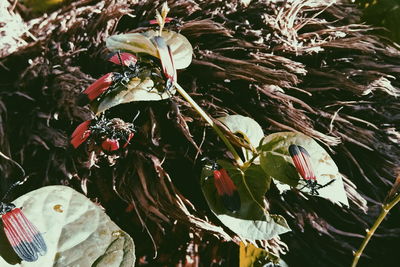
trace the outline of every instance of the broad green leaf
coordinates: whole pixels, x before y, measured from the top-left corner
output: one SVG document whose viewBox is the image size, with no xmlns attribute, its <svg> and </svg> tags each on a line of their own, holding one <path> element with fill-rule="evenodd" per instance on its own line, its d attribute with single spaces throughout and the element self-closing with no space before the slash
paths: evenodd
<svg viewBox="0 0 400 267">
<path fill-rule="evenodd" d="M 288 147 L 292 144 L 298 145 L 303 147 L 307 150 L 311 157 L 311 163 L 317 179 L 317 183 L 323 185 L 333 180 L 335 181 L 329 185 L 318 190 L 319 196 L 330 200 L 339 205 L 343 204 L 348 206 L 348 202 L 344 188 L 342 177 L 336 165 L 328 153 L 312 138 L 300 133 L 292 132 L 281 132 L 269 135 L 263 139 L 258 151 L 260 152 L 260 160 L 261 166 L 268 175 L 282 183 L 295 187 L 305 193 L 309 193 L 310 189 L 304 186 L 304 180 L 302 180 L 294 165 L 288 150 Z"/>
<path fill-rule="evenodd" d="M 232 133 L 241 135 L 250 146 L 254 148 L 257 148 L 261 140 L 265 136 L 261 127 L 256 121 L 251 118 L 240 115 L 229 115 L 224 117 L 218 118 L 218 120 L 228 127 L 228 128 Z M 247 149 L 242 148 L 242 150 L 246 160 L 250 160 L 253 155 L 253 153 Z"/>
<path fill-rule="evenodd" d="M 212 173 L 212 169 L 208 166 L 204 167 L 201 178 L 201 187 L 210 208 L 220 221 L 242 238 L 252 241 L 259 240 L 268 240 L 290 230 L 284 218 L 278 215 L 270 215 L 265 209 L 265 194 L 269 188 L 270 183 L 270 179 L 261 168 L 259 165 L 251 164 L 245 172 L 242 171 L 226 161 L 217 161 L 221 166 L 227 170 L 238 190 L 241 202 L 241 207 L 239 211 L 234 213 L 226 209 L 222 201 L 218 195 L 215 187 Z"/>
<path fill-rule="evenodd" d="M 114 223 L 104 212 L 100 207 L 96 205 L 83 195 L 66 186 L 48 186 L 31 192 L 16 199 L 13 203 L 18 207 L 22 207 L 24 213 L 28 218 L 41 232 L 46 242 L 48 250 L 46 254 L 33 263 L 23 262 L 15 264 L 17 259 L 12 257 L 13 253 L 10 248 L 4 249 L 7 245 L 7 239 L 1 238 L 0 243 L 2 248 L 0 252 L 0 266 L 57 266 L 61 267 L 68 266 L 118 266 L 129 267 L 134 266 L 135 261 L 134 246 L 133 240 Z"/>
<path fill-rule="evenodd" d="M 171 97 L 171 95 L 175 94 L 176 91 L 173 87 L 170 91 L 165 90 L 161 94 L 154 86 L 154 82 L 151 78 L 146 78 L 143 80 L 135 76 L 126 86 L 121 86 L 117 88 L 113 89 L 113 91 L 100 98 L 100 99 L 92 103 L 92 108 L 95 113 L 100 113 L 104 111 L 120 104 L 132 102 L 137 101 L 157 101 L 167 99 Z"/>
<path fill-rule="evenodd" d="M 153 37 L 158 35 L 158 31 L 151 30 L 141 33 L 131 33 L 115 35 L 111 36 L 106 40 L 106 47 L 112 51 L 116 51 L 121 50 L 128 51 L 136 53 L 144 53 L 159 58 L 159 56 L 156 48 L 152 41 Z M 161 35 L 165 40 L 168 46 L 170 46 L 174 61 L 174 65 L 176 69 L 181 69 L 185 68 L 189 66 L 192 60 L 193 49 L 189 41 L 182 35 L 178 33 L 171 31 L 163 31 Z"/>
</svg>

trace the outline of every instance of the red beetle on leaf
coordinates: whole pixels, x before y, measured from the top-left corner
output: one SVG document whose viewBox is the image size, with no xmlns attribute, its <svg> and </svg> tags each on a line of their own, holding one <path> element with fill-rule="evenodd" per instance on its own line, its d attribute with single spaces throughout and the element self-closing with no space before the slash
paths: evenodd
<svg viewBox="0 0 400 267">
<path fill-rule="evenodd" d="M 224 205 L 228 210 L 232 212 L 236 212 L 240 210 L 241 204 L 240 196 L 236 187 L 233 181 L 228 173 L 225 169 L 220 167 L 217 163 L 213 163 L 212 167 L 213 171 L 214 184 L 217 190 L 217 194 L 221 199 Z"/>
<path fill-rule="evenodd" d="M 24 214 L 20 208 L 16 208 L 14 204 L 10 203 L 11 204 L 0 202 L 0 214 L 3 224 L 5 234 L 12 247 L 18 256 L 23 260 L 28 262 L 32 262 L 37 260 L 39 255 L 45 255 L 47 251 L 47 247 L 42 235 L 38 230 L 32 223 Z"/>
<path fill-rule="evenodd" d="M 317 179 L 313 168 L 311 162 L 310 154 L 308 153 L 306 149 L 300 146 L 291 144 L 288 149 L 291 156 L 294 164 L 298 172 L 305 182 L 305 184 L 300 190 L 306 187 L 310 189 L 310 195 L 319 195 L 318 189 L 320 189 L 329 185 L 335 181 L 335 180 L 330 181 L 326 184 L 322 185 L 317 182 Z"/>
<path fill-rule="evenodd" d="M 112 55 L 109 59 L 110 62 L 120 65 L 127 69 L 122 72 L 111 72 L 104 75 L 97 80 L 81 93 L 77 100 L 77 104 L 81 106 L 85 105 L 91 102 L 99 97 L 105 93 L 107 93 L 120 86 L 126 86 L 132 78 L 138 76 L 138 69 L 136 68 L 137 58 L 133 55 L 129 53 L 123 52 L 124 53 L 117 52 Z"/>
<path fill-rule="evenodd" d="M 159 36 L 156 36 L 152 39 L 157 49 L 162 66 L 164 75 L 167 79 L 167 90 L 170 88 L 177 79 L 177 74 L 171 49 L 169 45 L 167 45 L 163 37 Z"/>
</svg>

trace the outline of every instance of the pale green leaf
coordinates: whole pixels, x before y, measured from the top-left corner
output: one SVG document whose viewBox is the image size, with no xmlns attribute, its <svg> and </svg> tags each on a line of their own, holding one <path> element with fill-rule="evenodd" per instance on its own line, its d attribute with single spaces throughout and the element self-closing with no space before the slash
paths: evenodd
<svg viewBox="0 0 400 267">
<path fill-rule="evenodd" d="M 307 150 L 311 157 L 311 163 L 317 179 L 317 182 L 322 185 L 326 184 L 334 179 L 334 182 L 329 185 L 318 190 L 319 196 L 330 200 L 339 205 L 343 204 L 348 206 L 348 202 L 344 188 L 342 177 L 335 163 L 327 152 L 312 138 L 300 133 L 292 132 L 280 132 L 269 135 L 263 139 L 261 144 L 258 149 L 260 153 L 260 163 L 265 172 L 271 176 L 272 178 L 296 188 L 306 193 L 310 193 L 310 189 L 304 186 L 304 182 L 297 171 L 290 156 L 288 149 L 291 144 L 302 146 Z"/>
<path fill-rule="evenodd" d="M 238 190 L 241 202 L 241 209 L 237 212 L 232 212 L 226 209 L 222 201 L 218 195 L 213 180 L 212 169 L 207 166 L 203 168 L 201 179 L 201 184 L 202 190 L 210 208 L 220 221 L 233 231 L 240 237 L 251 241 L 260 240 L 268 240 L 290 230 L 284 218 L 278 215 L 270 215 L 265 209 L 265 194 L 269 188 L 270 183 L 270 179 L 261 168 L 259 165 L 251 164 L 245 173 L 228 162 L 224 161 L 217 161 L 221 166 L 227 170 Z"/>
<path fill-rule="evenodd" d="M 92 108 L 95 113 L 101 113 L 108 109 L 121 104 L 137 101 L 157 101 L 167 99 L 171 97 L 176 92 L 175 87 L 169 90 L 165 90 L 161 93 L 154 87 L 154 83 L 152 79 L 146 78 L 143 80 L 135 76 L 126 86 L 122 86 L 113 89 L 113 91 L 103 96 L 99 100 L 92 102 Z"/>
<path fill-rule="evenodd" d="M 243 136 L 245 141 L 253 148 L 257 148 L 261 140 L 264 136 L 264 133 L 260 125 L 256 121 L 251 118 L 240 115 L 229 115 L 224 117 L 218 118 L 218 120 L 222 122 L 225 126 L 227 126 L 230 131 L 235 134 L 239 134 L 239 136 Z M 246 161 L 251 159 L 253 155 L 251 151 L 245 148 L 242 148 L 243 154 L 245 157 Z"/>
<path fill-rule="evenodd" d="M 112 51 L 116 51 L 120 50 L 133 52 L 136 53 L 144 53 L 159 58 L 159 56 L 156 48 L 152 41 L 152 38 L 158 35 L 158 31 L 151 30 L 141 33 L 131 33 L 115 35 L 111 36 L 106 40 L 106 47 Z M 174 65 L 176 69 L 181 69 L 185 68 L 189 66 L 192 60 L 193 49 L 190 43 L 185 36 L 175 32 L 171 31 L 163 31 L 161 36 L 165 39 L 166 44 L 170 46 L 172 54 L 174 61 Z"/>
<path fill-rule="evenodd" d="M 36 262 L 30 263 L 23 261 L 19 264 L 15 264 L 15 260 L 9 255 L 15 255 L 10 249 L 3 249 L 7 246 L 5 238 L 0 239 L 1 248 L 0 255 L 0 266 L 4 267 L 9 266 L 55 266 L 59 267 L 72 266 L 118 266 L 129 267 L 134 266 L 135 261 L 134 246 L 133 240 L 114 223 L 104 212 L 100 207 L 96 205 L 83 195 L 66 186 L 48 186 L 31 192 L 16 199 L 13 203 L 18 207 L 22 207 L 25 215 L 41 232 L 46 242 L 48 250 L 45 256 L 40 256 Z"/>
</svg>

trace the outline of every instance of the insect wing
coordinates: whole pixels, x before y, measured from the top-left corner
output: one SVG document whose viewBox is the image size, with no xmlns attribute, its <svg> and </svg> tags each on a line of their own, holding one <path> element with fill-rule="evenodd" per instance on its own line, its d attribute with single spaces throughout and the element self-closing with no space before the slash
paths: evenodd
<svg viewBox="0 0 400 267">
<path fill-rule="evenodd" d="M 19 208 L 14 208 L 14 209 L 2 215 L 2 219 L 5 233 L 12 247 L 19 257 L 23 260 L 28 262 L 32 262 L 37 260 L 39 255 L 45 255 L 47 251 L 47 247 L 43 238 L 41 234 L 37 229 L 26 217 Z"/>
<path fill-rule="evenodd" d="M 289 152 L 291 156 L 295 166 L 297 170 L 300 174 L 303 179 L 308 180 L 316 180 L 316 177 L 314 172 L 312 166 L 309 153 L 303 147 L 295 145 L 290 145 L 289 148 Z"/>
<path fill-rule="evenodd" d="M 136 64 L 137 60 L 137 58 L 132 54 L 124 52 L 122 53 L 116 52 L 118 53 L 114 53 L 109 59 L 109 61 L 118 65 L 123 65 L 127 67 L 132 67 Z"/>
<path fill-rule="evenodd" d="M 170 17 L 166 17 L 165 19 L 165 23 L 169 23 L 175 20 L 175 19 Z M 150 20 L 148 23 L 148 24 L 153 25 L 158 24 L 158 22 L 155 18 L 154 20 Z"/>
<path fill-rule="evenodd" d="M 91 120 L 87 120 L 79 125 L 74 131 L 71 136 L 71 140 L 70 142 L 73 146 L 75 148 L 79 147 L 82 143 L 86 141 L 89 136 L 90 136 L 91 132 L 89 129 L 90 123 L 91 125 Z"/>
<path fill-rule="evenodd" d="M 114 73 L 108 73 L 103 76 L 97 80 L 86 89 L 81 94 L 78 99 L 77 104 L 81 106 L 86 104 L 100 96 L 103 93 L 108 90 L 113 83 L 114 77 Z"/>
<path fill-rule="evenodd" d="M 159 58 L 160 58 L 164 74 L 168 80 L 169 79 L 175 81 L 177 77 L 176 71 L 172 54 L 170 47 L 166 44 L 165 39 L 160 36 L 155 36 L 153 39 L 156 47 L 159 54 Z"/>
<path fill-rule="evenodd" d="M 218 195 L 221 197 L 222 201 L 227 209 L 233 212 L 239 211 L 241 206 L 240 197 L 236 187 L 229 175 L 225 169 L 218 169 L 220 170 L 215 170 L 213 171 L 214 177 L 214 184 L 217 190 Z"/>
<path fill-rule="evenodd" d="M 130 141 L 134 136 L 134 134 L 136 133 L 132 132 L 130 133 L 129 134 L 126 142 L 123 147 L 124 148 L 125 148 L 129 145 Z"/>
<path fill-rule="evenodd" d="M 120 146 L 119 145 L 119 141 L 114 139 L 107 138 L 107 139 L 102 142 L 102 146 L 103 150 L 110 152 L 118 150 Z"/>
</svg>

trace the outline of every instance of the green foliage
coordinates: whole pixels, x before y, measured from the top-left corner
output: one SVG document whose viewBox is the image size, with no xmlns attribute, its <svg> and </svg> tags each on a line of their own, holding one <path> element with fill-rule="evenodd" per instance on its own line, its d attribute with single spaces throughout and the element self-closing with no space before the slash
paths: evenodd
<svg viewBox="0 0 400 267">
<path fill-rule="evenodd" d="M 340 174 L 336 165 L 328 153 L 312 138 L 300 133 L 292 132 L 280 132 L 266 136 L 262 141 L 258 150 L 260 153 L 260 163 L 263 170 L 275 180 L 292 187 L 295 187 L 305 193 L 310 194 L 310 189 L 304 186 L 304 180 L 300 178 L 299 174 L 294 165 L 288 150 L 289 146 L 293 144 L 301 146 L 307 150 L 310 155 L 310 159 L 313 171 L 317 179 L 318 184 L 324 185 L 334 180 L 333 183 L 318 190 L 318 196 L 328 199 L 339 205 L 343 204 L 349 206 L 344 188 L 341 174 Z M 286 185 L 286 189 L 282 187 L 284 191 L 289 189 Z"/>
<path fill-rule="evenodd" d="M 269 188 L 270 182 L 270 178 L 265 173 L 259 165 L 252 165 L 244 171 L 234 166 L 230 163 L 225 161 L 218 161 L 218 164 L 227 170 L 231 178 L 236 186 L 240 196 L 241 203 L 241 207 L 239 211 L 234 213 L 226 209 L 221 199 L 218 195 L 215 187 L 211 169 L 207 165 L 203 170 L 201 180 L 201 187 L 210 208 L 222 222 L 240 237 L 251 241 L 260 240 L 268 240 L 290 230 L 284 218 L 278 215 L 270 215 L 266 210 L 264 197 Z"/>
<path fill-rule="evenodd" d="M 380 26 L 384 27 L 390 31 L 385 31 L 381 30 L 380 33 L 390 38 L 394 41 L 400 43 L 400 1 L 396 0 L 357 0 L 356 2 L 363 11 L 363 20 L 372 25 L 376 26 Z"/>
</svg>

